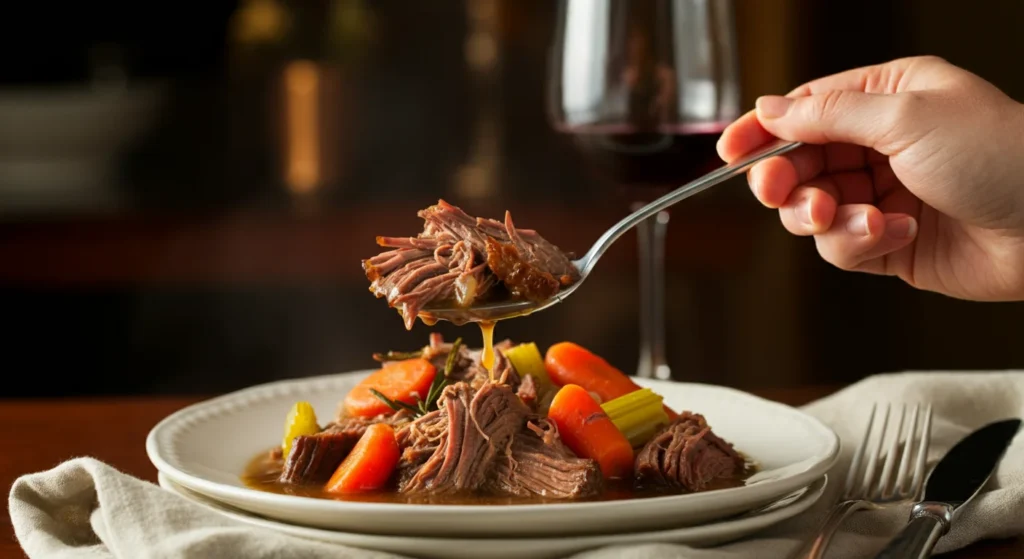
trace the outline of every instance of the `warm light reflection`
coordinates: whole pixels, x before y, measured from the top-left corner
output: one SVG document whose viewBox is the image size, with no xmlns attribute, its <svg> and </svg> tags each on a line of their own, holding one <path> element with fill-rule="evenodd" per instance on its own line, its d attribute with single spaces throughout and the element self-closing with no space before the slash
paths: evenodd
<svg viewBox="0 0 1024 559">
<path fill-rule="evenodd" d="M 243 44 L 268 43 L 280 40 L 284 35 L 289 24 L 288 14 L 284 8 L 274 0 L 249 0 L 232 16 L 231 27 L 235 40 Z"/>
<path fill-rule="evenodd" d="M 289 189 L 296 194 L 305 194 L 314 190 L 320 182 L 320 161 L 321 153 L 319 123 L 319 93 L 320 75 L 318 67 L 310 61 L 294 61 L 287 65 L 284 72 L 286 153 L 285 162 L 285 179 Z"/>
<path fill-rule="evenodd" d="M 464 55 L 473 83 L 474 93 L 480 100 L 480 108 L 475 116 L 473 141 L 469 157 L 454 174 L 454 187 L 458 197 L 463 199 L 484 198 L 494 195 L 497 188 L 501 164 L 500 125 L 497 107 L 500 103 L 500 88 L 498 84 L 499 45 L 498 40 L 498 30 L 500 26 L 500 14 L 496 0 L 475 0 L 466 4 L 469 27 L 464 44 Z"/>
<path fill-rule="evenodd" d="M 484 32 L 476 32 L 469 36 L 465 44 L 465 52 L 466 60 L 472 68 L 479 70 L 490 70 L 494 65 L 497 58 L 497 41 L 492 33 Z"/>
</svg>

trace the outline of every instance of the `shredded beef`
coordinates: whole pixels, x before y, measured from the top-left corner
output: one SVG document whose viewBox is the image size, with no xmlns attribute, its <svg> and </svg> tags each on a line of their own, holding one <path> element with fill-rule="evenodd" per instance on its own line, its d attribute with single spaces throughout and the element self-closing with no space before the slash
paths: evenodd
<svg viewBox="0 0 1024 559">
<path fill-rule="evenodd" d="M 459 349 L 450 377 L 452 382 L 465 381 L 476 391 L 485 383 L 490 380 L 490 375 L 481 363 L 482 350 L 473 350 L 462 344 Z M 494 379 L 509 386 L 514 390 L 519 386 L 520 378 L 511 363 L 503 353 L 513 346 L 511 340 L 504 340 L 494 345 L 495 357 L 494 369 L 495 373 Z M 438 370 L 443 370 L 445 366 L 453 344 L 444 342 L 443 338 L 440 334 L 432 333 L 430 339 L 430 344 L 424 350 L 423 357 L 431 361 Z"/>
<path fill-rule="evenodd" d="M 691 491 L 699 491 L 714 479 L 733 476 L 744 467 L 744 460 L 729 444 L 713 433 L 702 415 L 687 412 L 683 413 L 651 439 L 636 457 L 635 466 L 636 478 L 642 483 L 652 483 L 684 488 Z"/>
<path fill-rule="evenodd" d="M 438 494 L 483 492 L 509 496 L 536 496 L 553 499 L 590 496 L 599 492 L 603 486 L 599 466 L 592 460 L 577 458 L 559 439 L 555 427 L 547 419 L 529 415 L 529 410 L 507 386 L 489 382 L 476 392 L 465 382 L 445 389 L 442 409 L 430 413 L 403 427 L 398 434 L 399 447 L 403 449 L 397 477 L 399 490 L 403 492 L 423 491 Z"/>
<path fill-rule="evenodd" d="M 576 457 L 557 436 L 557 432 L 545 419 L 529 424 L 515 436 L 509 452 L 498 459 L 488 481 L 488 488 L 497 493 L 525 497 L 535 496 L 552 499 L 579 498 L 598 494 L 603 488 L 603 481 L 599 467 L 595 461 Z"/>
<path fill-rule="evenodd" d="M 335 421 L 326 425 L 323 431 L 326 433 L 338 433 L 351 435 L 358 439 L 366 430 L 369 426 L 378 423 L 387 423 L 395 427 L 402 425 L 412 419 L 412 413 L 407 410 L 403 410 L 396 412 L 391 412 L 370 418 L 346 416 L 343 404 L 339 407 Z"/>
<path fill-rule="evenodd" d="M 512 441 L 512 436 L 523 427 L 529 410 L 508 386 L 488 382 L 475 392 L 465 381 L 446 387 L 440 398 L 443 402 L 439 416 L 445 416 L 447 423 L 444 436 L 440 438 L 430 454 L 411 475 L 400 476 L 399 491 L 422 491 L 440 494 L 477 490 L 483 485 L 498 455 L 506 452 Z M 412 441 L 412 446 L 403 450 L 403 462 L 425 455 L 423 447 L 433 446 L 427 433 L 436 432 L 421 428 L 427 415 L 404 429 L 418 432 L 403 433 L 401 442 Z M 431 421 L 441 422 L 440 417 L 435 417 Z"/>
<path fill-rule="evenodd" d="M 391 249 L 361 262 L 373 294 L 384 299 L 402 315 L 407 329 L 411 329 L 419 312 L 433 303 L 452 302 L 464 307 L 495 297 L 498 286 L 503 286 L 505 295 L 536 297 L 578 281 L 580 275 L 567 254 L 532 230 L 517 229 L 512 222 L 510 214 L 506 211 L 504 223 L 492 219 L 476 218 L 441 199 L 437 204 L 420 211 L 416 214 L 424 220 L 424 230 L 416 237 L 377 237 L 377 244 Z M 500 243 L 502 256 L 489 263 L 487 242 Z"/>
</svg>

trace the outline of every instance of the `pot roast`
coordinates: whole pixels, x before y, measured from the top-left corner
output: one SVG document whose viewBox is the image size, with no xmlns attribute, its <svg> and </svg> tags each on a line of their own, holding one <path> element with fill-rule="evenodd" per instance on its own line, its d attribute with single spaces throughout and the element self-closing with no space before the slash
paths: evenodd
<svg viewBox="0 0 1024 559">
<path fill-rule="evenodd" d="M 702 415 L 684 412 L 649 441 L 636 456 L 635 471 L 638 482 L 679 487 L 691 491 L 700 491 L 715 479 L 731 477 L 744 469 L 745 461 L 729 444 L 713 433 Z"/>
<path fill-rule="evenodd" d="M 411 329 L 420 311 L 432 305 L 453 305 L 468 307 L 478 302 L 514 298 L 523 298 L 536 301 L 548 299 L 557 291 L 577 281 L 580 277 L 569 256 L 533 230 L 515 228 L 508 211 L 503 221 L 473 217 L 442 199 L 437 204 L 417 212 L 424 221 L 424 230 L 415 237 L 376 237 L 380 246 L 391 249 L 362 261 L 363 270 L 371 283 L 370 289 L 378 298 L 383 298 L 402 315 L 407 329 Z"/>
</svg>

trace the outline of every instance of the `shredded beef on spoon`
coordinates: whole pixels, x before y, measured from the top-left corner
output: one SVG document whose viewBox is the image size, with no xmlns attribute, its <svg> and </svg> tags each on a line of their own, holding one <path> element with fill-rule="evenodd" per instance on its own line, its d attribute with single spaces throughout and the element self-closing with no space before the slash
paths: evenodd
<svg viewBox="0 0 1024 559">
<path fill-rule="evenodd" d="M 386 298 L 390 307 L 398 308 L 407 328 L 411 329 L 420 311 L 431 306 L 458 306 L 467 308 L 481 302 L 517 298 L 539 301 L 549 298 L 560 289 L 575 283 L 581 277 L 567 254 L 532 230 L 515 228 L 508 211 L 503 223 L 492 219 L 473 217 L 442 199 L 436 204 L 416 213 L 424 220 L 424 230 L 415 237 L 377 237 L 378 245 L 391 249 L 362 261 L 362 267 L 371 283 L 370 289 L 377 297 Z"/>
</svg>

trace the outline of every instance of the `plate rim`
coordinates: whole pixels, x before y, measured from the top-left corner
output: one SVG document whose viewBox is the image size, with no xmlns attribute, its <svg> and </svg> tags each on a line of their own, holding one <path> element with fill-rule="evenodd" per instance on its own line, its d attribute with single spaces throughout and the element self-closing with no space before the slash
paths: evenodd
<svg viewBox="0 0 1024 559">
<path fill-rule="evenodd" d="M 529 540 L 539 544 L 548 541 L 589 543 L 599 540 L 598 546 L 632 543 L 645 537 L 670 536 L 685 536 L 700 531 L 715 530 L 707 536 L 719 536 L 743 521 L 771 518 L 769 522 L 763 523 L 746 533 L 751 534 L 795 517 L 809 510 L 820 501 L 829 488 L 830 479 L 827 473 L 817 477 L 809 484 L 793 491 L 808 490 L 795 501 L 776 510 L 749 518 L 728 517 L 699 524 L 672 528 L 605 534 L 596 533 L 590 534 L 542 535 L 530 536 Z M 397 535 L 366 533 L 309 526 L 268 518 L 253 512 L 241 510 L 177 483 L 161 471 L 158 475 L 158 485 L 165 490 L 180 496 L 190 502 L 206 506 L 229 518 L 240 517 L 239 522 L 274 530 L 277 525 L 287 529 L 284 533 L 298 537 L 310 537 L 300 532 L 310 532 L 351 537 L 368 538 L 379 542 L 400 540 L 408 544 L 419 542 L 429 542 L 449 544 L 471 542 L 497 545 L 519 542 L 524 538 L 511 536 L 497 537 L 478 536 L 456 537 L 447 536 L 435 537 L 412 535 Z M 164 479 L 184 490 L 184 495 L 174 488 L 169 488 L 162 483 Z M 188 494 L 197 494 L 202 501 L 197 501 Z"/>
<path fill-rule="evenodd" d="M 220 404 L 285 387 L 327 382 L 337 382 L 370 374 L 373 369 L 364 369 L 344 372 L 273 381 L 250 386 L 191 404 L 170 414 L 153 426 L 147 435 L 145 444 L 147 456 L 156 468 L 178 484 L 220 501 L 223 495 L 244 500 L 251 498 L 262 502 L 269 506 L 305 506 L 318 513 L 339 512 L 337 507 L 345 507 L 348 514 L 372 510 L 379 513 L 406 511 L 415 508 L 425 513 L 442 514 L 469 514 L 495 509 L 494 505 L 466 505 L 383 503 L 359 501 L 340 501 L 264 492 L 249 488 L 230 485 L 199 477 L 174 466 L 161 455 L 158 441 L 161 432 L 170 428 L 184 418 Z M 771 400 L 734 388 L 711 383 L 668 381 L 630 376 L 640 386 L 655 386 L 668 383 L 685 386 L 696 386 L 729 393 L 733 396 L 755 400 L 760 403 L 801 417 L 830 439 L 828 449 L 823 451 L 822 458 L 805 469 L 783 478 L 765 481 L 758 485 L 762 489 L 784 486 L 771 494 L 780 496 L 805 486 L 830 470 L 840 456 L 841 442 L 837 433 L 817 418 L 795 407 Z M 703 492 L 613 501 L 620 506 L 635 506 L 639 503 L 657 504 L 684 500 L 697 501 L 729 496 L 748 491 L 751 485 Z M 526 514 L 537 511 L 554 512 L 572 512 L 603 504 L 607 506 L 607 501 L 574 501 L 553 503 L 519 504 L 503 508 Z M 792 480 L 796 478 L 809 480 L 795 485 Z"/>
</svg>

